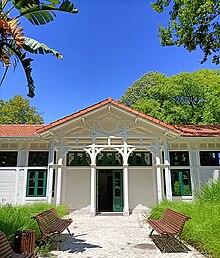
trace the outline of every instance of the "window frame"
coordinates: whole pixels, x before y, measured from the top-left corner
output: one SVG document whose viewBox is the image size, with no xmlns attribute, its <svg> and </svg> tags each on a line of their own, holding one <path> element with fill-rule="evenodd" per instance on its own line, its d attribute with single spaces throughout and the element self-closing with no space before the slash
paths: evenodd
<svg viewBox="0 0 220 258">
<path fill-rule="evenodd" d="M 47 170 L 43 169 L 28 169 L 27 174 L 27 178 L 26 193 L 26 197 L 46 197 L 47 185 Z M 42 189 L 43 187 L 43 192 L 42 194 L 38 194 L 38 189 L 40 188 L 38 184 L 39 184 L 39 173 L 40 173 L 43 172 L 43 184 Z M 30 186 L 30 176 L 32 172 L 35 172 L 34 184 L 33 188 L 32 186 Z M 30 187 L 31 188 L 35 189 L 34 190 L 34 194 L 33 195 L 29 194 Z"/>
<path fill-rule="evenodd" d="M 96 165 L 99 166 L 121 166 L 119 167 L 123 166 L 123 159 L 122 155 L 118 152 L 112 151 L 103 151 L 99 153 L 96 158 Z M 98 158 L 99 155 L 103 155 L 102 159 L 99 160 Z M 118 155 L 119 159 L 115 156 Z M 111 161 L 111 163 L 109 162 L 107 161 Z M 103 160 L 102 161 L 102 162 L 99 161 Z M 111 155 L 112 157 L 109 156 Z M 117 162 L 118 160 L 118 164 Z"/>
<path fill-rule="evenodd" d="M 149 151 L 135 151 L 131 153 L 128 159 L 128 162 L 129 166 L 152 166 L 152 153 Z M 145 158 L 145 154 L 148 154 L 149 155 L 148 159 L 149 157 L 149 164 L 146 163 Z M 140 159 L 140 163 L 137 162 L 137 157 L 141 158 Z M 137 156 L 137 154 L 141 154 L 141 156 Z"/>
<path fill-rule="evenodd" d="M 192 190 L 191 177 L 191 173 L 190 169 L 183 168 L 185 169 L 171 169 L 171 178 L 172 194 L 174 196 L 192 196 Z M 178 173 L 179 186 L 180 194 L 176 194 L 174 188 L 175 190 L 174 181 L 174 173 Z M 183 174 L 185 172 L 189 173 L 188 174 L 188 179 L 187 177 L 188 183 L 189 184 L 185 185 L 189 187 L 189 193 L 185 193 L 183 179 L 184 181 Z"/>
<path fill-rule="evenodd" d="M 88 153 L 84 151 L 71 151 L 66 154 L 66 165 L 67 167 L 78 166 L 90 166 L 91 162 L 90 157 Z M 82 154 L 82 163 L 78 162 L 79 161 L 78 157 L 79 159 L 79 154 Z M 73 161 L 69 162 L 69 160 L 71 156 L 72 154 L 74 158 Z"/>
<path fill-rule="evenodd" d="M 28 154 L 28 166 L 31 167 L 47 167 L 49 163 L 49 151 L 29 151 Z M 39 162 L 40 158 L 40 154 L 45 154 L 47 155 L 47 159 L 46 159 L 45 163 L 42 164 Z M 39 156 L 37 156 L 37 162 L 38 163 L 34 164 L 30 162 L 32 157 L 30 157 L 34 154 L 39 154 Z"/>
<path fill-rule="evenodd" d="M 184 167 L 190 166 L 190 158 L 189 151 L 187 150 L 176 151 L 174 150 L 170 150 L 169 153 L 170 162 L 170 166 L 178 167 L 182 166 L 181 167 L 183 166 Z M 174 162 L 175 158 L 174 155 L 176 154 L 184 154 L 184 153 L 188 154 L 186 156 L 186 161 L 185 163 L 181 162 L 183 161 L 179 159 L 178 155 L 177 155 L 177 159 L 176 163 Z"/>
</svg>

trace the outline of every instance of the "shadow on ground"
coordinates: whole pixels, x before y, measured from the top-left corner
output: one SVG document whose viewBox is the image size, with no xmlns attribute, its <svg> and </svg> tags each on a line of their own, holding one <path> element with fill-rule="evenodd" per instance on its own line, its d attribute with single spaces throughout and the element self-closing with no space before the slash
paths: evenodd
<svg viewBox="0 0 220 258">
<path fill-rule="evenodd" d="M 102 248 L 101 246 L 88 243 L 84 240 L 79 237 L 81 237 L 87 234 L 85 234 L 70 236 L 67 234 L 63 234 L 61 235 L 56 237 L 56 238 L 53 245 L 53 250 L 66 251 L 68 251 L 68 253 L 81 253 L 85 251 L 87 250 L 85 249 L 96 248 Z"/>
<path fill-rule="evenodd" d="M 191 250 L 181 242 L 173 237 L 164 236 L 156 235 L 152 235 L 152 237 L 151 237 L 153 241 L 159 250 L 164 253 L 186 253 Z"/>
</svg>

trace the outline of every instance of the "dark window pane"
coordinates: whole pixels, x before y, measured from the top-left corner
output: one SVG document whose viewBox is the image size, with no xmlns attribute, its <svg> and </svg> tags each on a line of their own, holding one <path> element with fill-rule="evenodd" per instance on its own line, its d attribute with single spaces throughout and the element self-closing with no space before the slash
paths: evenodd
<svg viewBox="0 0 220 258">
<path fill-rule="evenodd" d="M 129 156 L 128 160 L 128 164 L 132 166 L 151 166 L 152 164 L 152 156 L 150 152 L 134 152 Z"/>
<path fill-rule="evenodd" d="M 42 171 L 40 172 L 38 172 L 38 179 L 40 179 L 44 178 L 44 173 L 46 172 Z"/>
<path fill-rule="evenodd" d="M 0 165 L 1 167 L 8 166 L 6 167 L 10 166 L 8 167 L 13 166 L 17 166 L 17 152 L 0 152 Z"/>
<path fill-rule="evenodd" d="M 200 151 L 200 162 L 201 166 L 219 166 L 220 164 L 220 152 L 218 151 Z"/>
<path fill-rule="evenodd" d="M 135 161 L 136 165 L 141 165 L 141 153 L 136 153 L 135 157 Z"/>
<path fill-rule="evenodd" d="M 43 196 L 43 188 L 38 188 L 37 191 L 37 195 L 39 196 Z"/>
<path fill-rule="evenodd" d="M 189 166 L 189 153 L 186 151 L 181 151 L 175 152 L 171 151 L 169 152 L 170 156 L 170 162 L 171 166 Z"/>
<path fill-rule="evenodd" d="M 43 185 L 44 181 L 42 180 L 38 180 L 38 187 L 43 187 Z"/>
<path fill-rule="evenodd" d="M 89 166 L 91 162 L 90 163 L 90 158 L 89 154 L 88 154 L 85 152 L 71 152 L 67 153 L 67 166 Z"/>
<path fill-rule="evenodd" d="M 97 155 L 96 162 L 97 166 L 121 166 L 123 163 L 121 154 L 117 152 L 102 152 Z"/>
<path fill-rule="evenodd" d="M 47 166 L 48 164 L 48 152 L 29 152 L 29 156 L 28 165 L 31 166 Z"/>
<path fill-rule="evenodd" d="M 28 191 L 28 195 L 30 196 L 34 196 L 34 188 L 29 188 Z"/>
</svg>

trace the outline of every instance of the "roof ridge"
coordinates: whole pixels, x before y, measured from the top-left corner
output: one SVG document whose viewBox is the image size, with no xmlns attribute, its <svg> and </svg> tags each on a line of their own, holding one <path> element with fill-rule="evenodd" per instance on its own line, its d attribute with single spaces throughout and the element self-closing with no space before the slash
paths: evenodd
<svg viewBox="0 0 220 258">
<path fill-rule="evenodd" d="M 113 100 L 113 98 L 109 97 L 109 98 L 94 104 L 88 107 L 76 112 L 57 120 L 48 124 L 37 130 L 39 133 L 45 130 L 47 130 L 57 125 L 61 124 L 79 116 L 84 114 L 97 108 L 101 106 L 103 106 L 109 103 L 113 103 L 112 104 L 120 107 L 132 113 L 149 120 L 160 125 L 168 128 L 177 132 L 180 132 L 180 130 L 172 125 L 171 125 L 160 120 L 145 114 L 121 103 L 117 101 Z"/>
</svg>

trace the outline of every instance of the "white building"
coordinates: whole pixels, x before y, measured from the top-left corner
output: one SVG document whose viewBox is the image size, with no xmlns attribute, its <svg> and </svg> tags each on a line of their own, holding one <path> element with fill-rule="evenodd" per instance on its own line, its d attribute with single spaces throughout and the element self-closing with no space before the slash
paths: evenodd
<svg viewBox="0 0 220 258">
<path fill-rule="evenodd" d="M 165 198 L 169 200 L 177 199 L 186 200 L 192 200 L 194 193 L 203 183 L 208 182 L 220 171 L 220 126 L 172 126 L 132 109 L 109 98 L 90 107 L 46 125 L 0 125 L 0 205 L 9 204 L 15 205 L 36 202 L 45 202 L 68 205 L 70 209 L 91 214 L 93 216 L 99 212 L 122 212 L 125 216 L 132 212 L 136 212 L 140 209 L 149 207 Z"/>
</svg>

